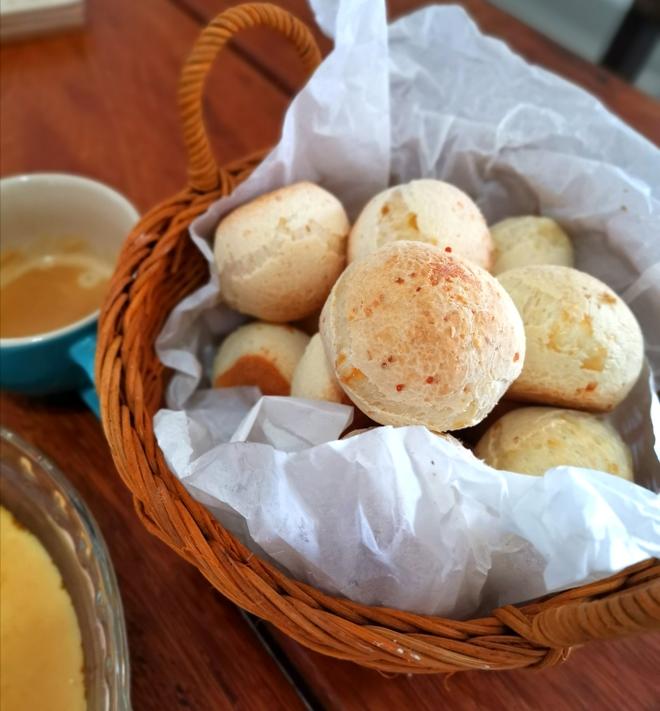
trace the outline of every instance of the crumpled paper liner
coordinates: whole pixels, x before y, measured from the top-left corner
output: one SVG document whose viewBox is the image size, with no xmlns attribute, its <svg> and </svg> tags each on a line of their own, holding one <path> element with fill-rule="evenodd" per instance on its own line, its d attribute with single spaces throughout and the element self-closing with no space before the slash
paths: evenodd
<svg viewBox="0 0 660 711">
<path fill-rule="evenodd" d="M 465 449 L 457 448 L 420 427 L 379 428 L 345 440 L 336 440 L 353 417 L 350 406 L 263 396 L 254 388 L 208 390 L 209 363 L 220 339 L 244 318 L 217 303 L 220 287 L 209 244 L 219 217 L 244 201 L 302 178 L 320 183 L 338 195 L 353 217 L 371 196 L 391 183 L 436 176 L 456 184 L 474 197 L 490 222 L 514 214 L 540 213 L 557 219 L 575 239 L 577 266 L 607 282 L 625 298 L 644 327 L 649 362 L 660 372 L 660 152 L 604 109 L 594 98 L 554 75 L 525 63 L 498 41 L 481 35 L 463 11 L 455 7 L 428 7 L 387 27 L 383 2 L 316 2 L 323 26 L 334 30 L 337 46 L 290 105 L 279 144 L 247 181 L 193 223 L 192 237 L 210 264 L 210 282 L 181 302 L 166 322 L 157 344 L 160 360 L 174 370 L 165 408 L 154 418 L 157 438 L 170 467 L 193 496 L 210 508 L 222 523 L 252 549 L 301 580 L 355 601 L 459 618 L 603 577 L 642 559 L 660 554 L 660 499 L 650 490 L 606 474 L 569 467 L 554 468 L 542 478 L 492 470 Z M 610 417 L 632 449 L 639 483 L 656 490 L 660 481 L 660 414 L 648 367 L 630 396 Z"/>
</svg>

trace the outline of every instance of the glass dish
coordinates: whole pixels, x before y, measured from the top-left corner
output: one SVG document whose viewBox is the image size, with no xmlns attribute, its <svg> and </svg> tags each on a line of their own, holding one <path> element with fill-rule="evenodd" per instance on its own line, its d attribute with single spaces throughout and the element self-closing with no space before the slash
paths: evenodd
<svg viewBox="0 0 660 711">
<path fill-rule="evenodd" d="M 103 537 L 94 518 L 73 487 L 49 460 L 10 431 L 0 427 L 0 501 L 18 520 L 38 537 L 59 569 L 76 611 L 81 631 L 85 668 L 85 682 L 88 711 L 130 711 L 129 659 L 122 603 L 115 575 Z"/>
</svg>

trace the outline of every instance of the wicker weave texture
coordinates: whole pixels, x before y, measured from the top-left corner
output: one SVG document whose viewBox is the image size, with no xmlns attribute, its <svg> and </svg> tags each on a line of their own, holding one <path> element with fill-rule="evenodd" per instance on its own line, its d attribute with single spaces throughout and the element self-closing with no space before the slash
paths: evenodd
<svg viewBox="0 0 660 711">
<path fill-rule="evenodd" d="M 625 636 L 660 627 L 660 562 L 647 560 L 600 582 L 576 588 L 524 606 L 499 608 L 488 618 L 458 621 L 363 605 L 332 597 L 291 579 L 250 552 L 219 525 L 205 508 L 193 500 L 168 469 L 154 437 L 152 418 L 162 402 L 167 373 L 154 352 L 154 342 L 169 312 L 179 301 L 207 280 L 207 266 L 187 235 L 190 222 L 218 198 L 229 193 L 260 163 L 261 154 L 222 168 L 217 167 L 203 123 L 202 99 L 205 77 L 217 54 L 237 32 L 261 25 L 275 29 L 294 45 L 305 67 L 310 71 L 320 62 L 320 53 L 307 27 L 274 5 L 250 3 L 223 12 L 202 32 L 182 72 L 179 94 L 180 112 L 189 161 L 189 186 L 147 213 L 126 240 L 101 314 L 96 369 L 104 428 L 117 469 L 133 496 L 135 508 L 145 527 L 201 571 L 214 586 L 236 604 L 270 622 L 301 643 L 316 651 L 386 672 L 427 673 L 545 667 L 565 660 L 571 646 L 592 640 Z"/>
</svg>

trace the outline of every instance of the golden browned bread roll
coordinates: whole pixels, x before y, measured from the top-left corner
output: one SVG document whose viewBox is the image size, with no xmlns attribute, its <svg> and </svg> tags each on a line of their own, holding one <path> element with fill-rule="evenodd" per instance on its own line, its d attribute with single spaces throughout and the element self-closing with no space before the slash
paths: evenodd
<svg viewBox="0 0 660 711">
<path fill-rule="evenodd" d="M 397 241 L 350 265 L 336 283 L 322 311 L 321 332 L 326 352 L 341 386 L 360 410 L 379 423 L 396 425 L 421 424 L 437 432 L 462 428 L 479 422 L 493 407 L 520 371 L 525 351 L 523 326 L 514 304 L 494 277 L 476 265 L 449 257 L 438 248 L 419 242 Z"/>
<path fill-rule="evenodd" d="M 570 410 L 544 407 L 523 407 L 505 415 L 492 425 L 479 441 L 473 452 L 493 468 L 528 474 L 541 475 L 550 468 L 565 465 L 587 468 L 608 472 L 629 480 L 633 480 L 632 459 L 630 451 L 615 429 L 592 414 Z"/>
<path fill-rule="evenodd" d="M 423 179 L 390 188 L 372 198 L 363 209 L 350 233 L 348 252 L 350 262 L 372 253 L 383 246 L 397 240 L 411 240 L 429 243 L 451 254 L 471 261 L 486 269 L 490 269 L 493 244 L 487 225 L 479 209 L 469 196 L 451 184 L 437 180 Z"/>
<path fill-rule="evenodd" d="M 546 265 L 536 265 L 507 271 L 498 277 L 520 311 L 525 326 L 527 352 L 521 375 L 512 385 L 507 394 L 512 399 L 600 412 L 611 410 L 625 398 L 639 376 L 643 361 L 643 342 L 641 330 L 630 308 L 606 285 L 589 274 L 567 267 Z"/>
<path fill-rule="evenodd" d="M 323 400 L 340 403 L 348 401 L 347 397 L 337 381 L 333 370 L 328 362 L 320 335 L 316 333 L 310 340 L 301 359 L 298 363 L 294 372 L 291 387 L 291 396 L 317 400 Z"/>
<path fill-rule="evenodd" d="M 225 338 L 218 351 L 213 366 L 213 387 L 258 386 L 264 395 L 289 395 L 294 371 L 310 339 L 307 335 L 289 326 L 255 322 L 241 327 Z"/>
<path fill-rule="evenodd" d="M 570 238 L 555 221 L 547 217 L 527 216 L 520 216 L 506 219 L 490 227 L 490 231 L 495 245 L 494 260 L 491 272 L 496 275 L 513 268 L 537 264 L 552 264 L 572 267 L 574 263 L 573 247 Z"/>
<path fill-rule="evenodd" d="M 241 312 L 272 322 L 283 322 L 301 319 L 320 309 L 334 282 L 344 267 L 346 260 L 346 241 L 350 225 L 341 203 L 327 191 L 312 183 L 302 182 L 269 193 L 239 207 L 221 221 L 215 234 L 215 258 L 220 277 L 221 291 L 226 303 Z"/>
</svg>

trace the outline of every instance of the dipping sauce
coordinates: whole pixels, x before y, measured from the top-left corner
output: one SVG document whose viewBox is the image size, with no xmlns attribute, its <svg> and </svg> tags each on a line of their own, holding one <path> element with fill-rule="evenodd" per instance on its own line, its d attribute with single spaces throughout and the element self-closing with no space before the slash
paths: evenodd
<svg viewBox="0 0 660 711">
<path fill-rule="evenodd" d="M 4 711 L 82 711 L 86 710 L 81 634 L 74 608 L 59 571 L 38 539 L 18 523 L 7 509 L 0 507 L 0 709 Z"/>
<path fill-rule="evenodd" d="M 26 337 L 49 332 L 74 323 L 96 311 L 100 306 L 112 272 L 111 266 L 88 252 L 69 250 L 58 253 L 36 255 L 16 250 L 7 250 L 0 255 L 0 338 Z"/>
</svg>

